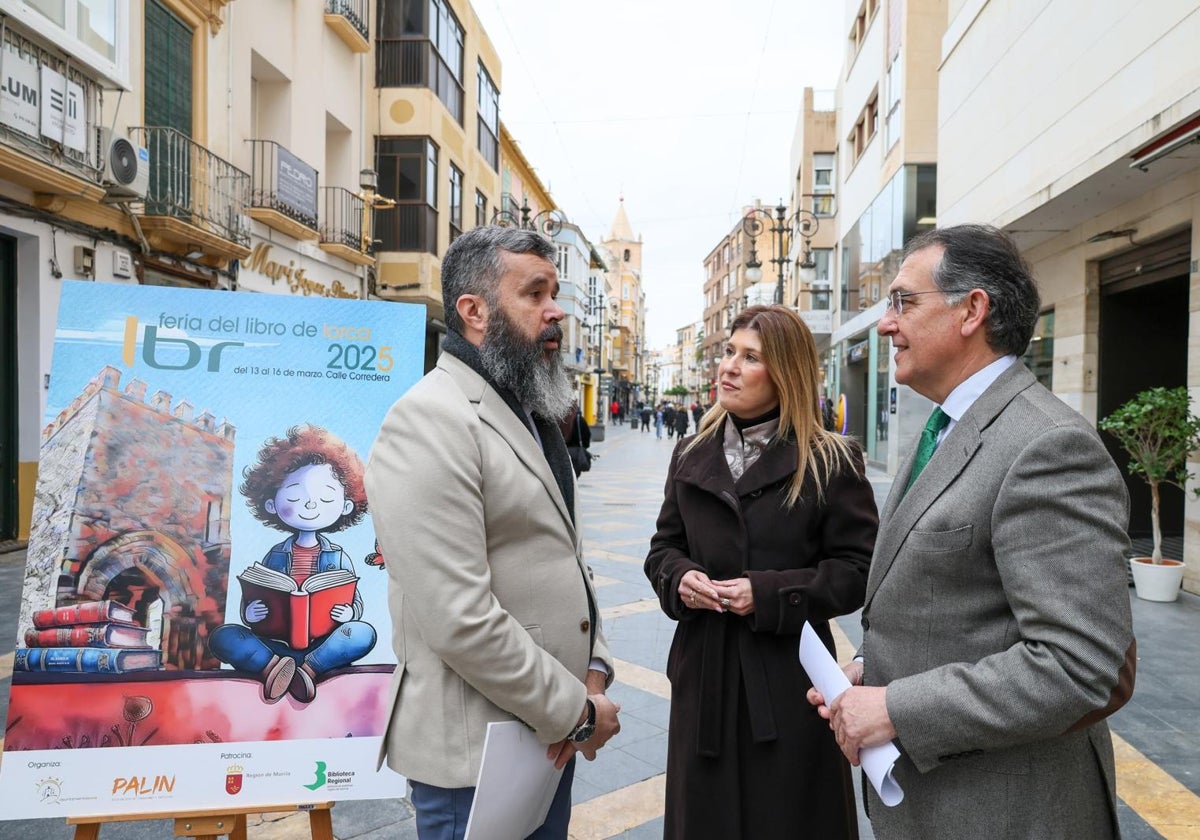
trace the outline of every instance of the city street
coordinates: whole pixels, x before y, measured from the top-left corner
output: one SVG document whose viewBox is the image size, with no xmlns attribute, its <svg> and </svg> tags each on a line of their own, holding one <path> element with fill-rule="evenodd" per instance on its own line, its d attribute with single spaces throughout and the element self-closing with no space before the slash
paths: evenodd
<svg viewBox="0 0 1200 840">
<path fill-rule="evenodd" d="M 661 499 L 664 476 L 674 441 L 622 425 L 607 428 L 605 441 L 592 444 L 599 457 L 580 481 L 587 558 L 594 571 L 607 637 L 617 662 L 617 682 L 610 693 L 621 705 L 622 730 L 592 763 L 580 761 L 576 774 L 571 836 L 580 840 L 661 837 L 667 726 L 670 688 L 663 673 L 674 625 L 662 614 L 641 569 Z M 1200 713 L 1197 701 L 1200 673 L 1187 651 L 1200 648 L 1200 598 L 1185 593 L 1178 602 L 1167 604 L 1132 600 L 1140 657 L 1136 692 L 1131 703 L 1112 718 L 1119 779 L 1120 817 L 1124 838 L 1200 838 Z M 411 810 L 405 800 L 339 803 L 333 810 L 334 833 L 340 839 L 416 838 Z M 0 556 L 0 711 L 5 710 L 12 665 L 23 551 Z M 307 836 L 307 816 L 294 814 L 251 818 L 250 838 L 297 838 Z M 71 837 L 71 829 L 58 820 L 0 823 L 0 836 L 39 840 Z M 171 836 L 169 821 L 105 825 L 100 836 L 117 840 Z M 859 637 L 857 615 L 839 620 L 839 656 L 849 657 Z M 871 477 L 881 506 L 891 480 L 882 475 Z M 860 815 L 862 837 L 872 837 L 868 822 Z"/>
</svg>

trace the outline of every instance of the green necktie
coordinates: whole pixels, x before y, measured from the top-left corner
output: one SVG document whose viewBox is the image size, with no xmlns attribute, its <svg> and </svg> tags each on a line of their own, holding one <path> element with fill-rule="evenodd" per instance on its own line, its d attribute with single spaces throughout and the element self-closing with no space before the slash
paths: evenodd
<svg viewBox="0 0 1200 840">
<path fill-rule="evenodd" d="M 928 463 L 937 448 L 939 434 L 950 422 L 952 418 L 936 406 L 928 420 L 921 435 L 910 475 L 905 489 L 907 491 Z"/>
</svg>

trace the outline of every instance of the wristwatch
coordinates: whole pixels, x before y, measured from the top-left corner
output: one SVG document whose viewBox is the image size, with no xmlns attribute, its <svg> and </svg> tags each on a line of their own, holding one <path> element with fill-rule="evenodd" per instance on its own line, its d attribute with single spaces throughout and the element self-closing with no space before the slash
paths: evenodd
<svg viewBox="0 0 1200 840">
<path fill-rule="evenodd" d="M 594 704 L 590 699 L 586 699 L 587 715 L 585 720 L 574 727 L 567 735 L 567 740 L 577 744 L 585 742 L 593 736 L 596 726 L 595 727 L 596 709 Z"/>
</svg>

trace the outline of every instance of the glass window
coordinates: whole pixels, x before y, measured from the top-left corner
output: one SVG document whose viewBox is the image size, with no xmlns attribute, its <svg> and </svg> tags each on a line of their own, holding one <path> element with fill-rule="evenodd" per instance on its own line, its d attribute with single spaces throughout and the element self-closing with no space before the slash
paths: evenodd
<svg viewBox="0 0 1200 840">
<path fill-rule="evenodd" d="M 445 0 L 389 0 L 378 4 L 375 51 L 376 57 L 376 82 L 379 87 L 426 87 L 432 89 L 461 126 L 463 118 L 463 80 L 464 30 Z"/>
<path fill-rule="evenodd" d="M 813 158 L 813 193 L 829 192 L 833 191 L 833 173 L 834 155 L 830 153 L 814 153 Z"/>
<path fill-rule="evenodd" d="M 556 246 L 557 256 L 556 267 L 558 271 L 560 280 L 565 283 L 568 279 L 569 275 L 568 271 L 569 263 L 570 247 L 566 245 L 560 244 Z"/>
<path fill-rule="evenodd" d="M 374 211 L 374 230 L 382 251 L 418 251 L 437 253 L 437 224 L 436 201 L 438 148 L 426 137 L 380 137 L 376 143 L 376 169 L 379 174 L 379 194 L 395 197 L 397 203 L 394 208 Z"/>
<path fill-rule="evenodd" d="M 1050 309 L 1039 316 L 1031 342 L 1022 359 L 1041 384 L 1052 390 L 1053 380 L 1054 310 Z"/>
<path fill-rule="evenodd" d="M 832 249 L 813 249 L 812 254 L 812 258 L 815 263 L 813 282 L 819 284 L 829 284 L 831 276 L 830 272 L 832 253 Z"/>
<path fill-rule="evenodd" d="M 476 226 L 483 226 L 487 224 L 487 199 L 481 192 L 477 191 L 475 198 L 475 208 Z"/>
<path fill-rule="evenodd" d="M 463 222 L 462 203 L 463 181 L 463 174 L 452 162 L 449 166 L 450 171 L 449 182 L 449 205 L 451 236 L 451 241 L 462 232 Z"/>
<path fill-rule="evenodd" d="M 37 12 L 41 18 L 28 18 L 29 24 L 52 41 L 90 66 L 111 77 L 125 74 L 127 57 L 118 53 L 128 51 L 127 44 L 117 40 L 122 23 L 128 19 L 127 3 L 119 9 L 115 0 L 23 0 L 23 5 Z"/>
<path fill-rule="evenodd" d="M 477 145 L 481 154 L 494 171 L 499 169 L 498 147 L 498 90 L 481 61 L 478 66 L 477 82 L 478 104 L 477 129 Z"/>
</svg>

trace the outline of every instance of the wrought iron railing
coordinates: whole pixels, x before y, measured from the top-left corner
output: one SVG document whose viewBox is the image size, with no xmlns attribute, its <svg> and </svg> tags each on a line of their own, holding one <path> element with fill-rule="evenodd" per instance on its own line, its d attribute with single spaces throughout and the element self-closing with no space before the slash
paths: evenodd
<svg viewBox="0 0 1200 840">
<path fill-rule="evenodd" d="M 382 88 L 418 86 L 432 89 L 458 123 L 462 125 L 464 96 L 463 87 L 451 68 L 434 49 L 431 41 L 422 39 L 398 39 L 376 38 L 375 42 L 376 62 L 376 86 Z"/>
<path fill-rule="evenodd" d="M 437 210 L 424 204 L 398 204 L 391 210 L 375 210 L 373 230 L 380 241 L 376 250 L 387 252 L 410 251 L 437 253 Z"/>
<path fill-rule="evenodd" d="M 0 61 L 4 66 L 5 104 L 6 118 L 0 125 L 0 143 L 48 164 L 67 171 L 89 181 L 100 183 L 102 178 L 104 150 L 98 148 L 97 127 L 103 99 L 101 85 L 57 53 L 51 52 L 10 29 L 6 17 L 0 16 Z M 25 85 L 22 78 L 38 79 L 44 66 L 64 77 L 69 84 L 64 88 L 60 111 L 68 117 L 59 120 L 60 138 L 42 136 L 38 89 Z M 19 73 L 14 64 L 25 65 Z M 74 86 L 83 92 L 79 97 Z"/>
<path fill-rule="evenodd" d="M 363 198 L 342 187 L 320 187 L 321 200 L 320 243 L 343 245 L 356 251 L 366 251 L 362 247 Z"/>
<path fill-rule="evenodd" d="M 251 207 L 271 209 L 315 231 L 318 229 L 317 206 L 317 171 L 301 161 L 275 141 L 251 139 L 252 157 L 250 203 Z M 311 185 L 305 182 L 310 177 Z"/>
<path fill-rule="evenodd" d="M 369 38 L 368 22 L 369 16 L 369 0 L 326 0 L 326 13 L 339 15 L 347 20 L 365 39 Z"/>
<path fill-rule="evenodd" d="M 147 149 L 150 157 L 150 179 L 143 212 L 145 216 L 171 216 L 183 219 L 224 239 L 248 246 L 250 241 L 249 230 L 243 216 L 249 195 L 250 175 L 173 128 L 165 127 L 136 127 L 129 129 L 132 141 Z"/>
</svg>

